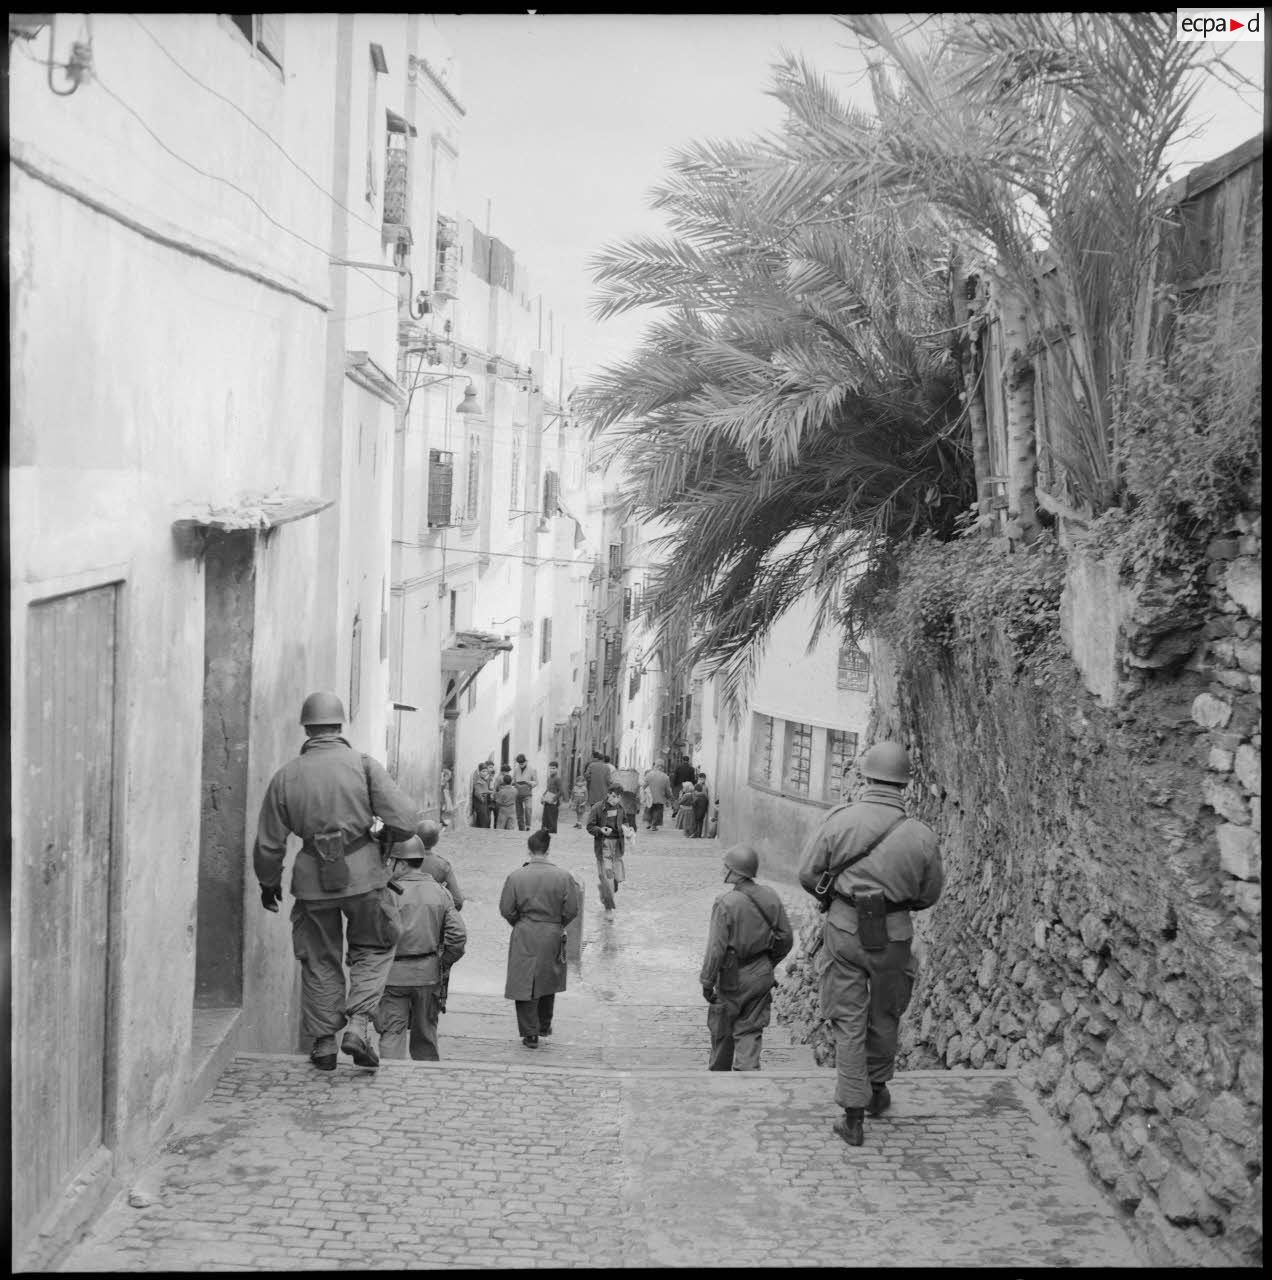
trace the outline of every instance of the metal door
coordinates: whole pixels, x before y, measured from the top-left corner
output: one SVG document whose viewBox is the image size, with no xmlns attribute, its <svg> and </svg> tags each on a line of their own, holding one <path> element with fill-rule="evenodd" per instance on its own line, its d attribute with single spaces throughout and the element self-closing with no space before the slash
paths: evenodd
<svg viewBox="0 0 1272 1280">
<path fill-rule="evenodd" d="M 15 925 L 18 943 L 14 976 L 13 1115 L 14 1221 L 19 1228 L 30 1228 L 104 1139 L 110 886 L 113 872 L 112 848 L 117 590 L 112 584 L 34 604 L 28 612 L 25 734 L 23 756 L 23 829 Z"/>
</svg>

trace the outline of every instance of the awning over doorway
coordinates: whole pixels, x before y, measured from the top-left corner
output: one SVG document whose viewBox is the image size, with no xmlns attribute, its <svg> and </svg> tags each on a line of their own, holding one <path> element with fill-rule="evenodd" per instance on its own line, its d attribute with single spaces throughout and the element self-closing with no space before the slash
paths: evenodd
<svg viewBox="0 0 1272 1280">
<path fill-rule="evenodd" d="M 512 650 L 512 642 L 501 635 L 476 631 L 455 632 L 448 640 L 441 653 L 441 666 L 444 671 L 479 672 L 497 653 Z"/>
<path fill-rule="evenodd" d="M 207 535 L 254 531 L 267 532 L 281 525 L 299 520 L 318 513 L 334 505 L 335 500 L 272 491 L 267 494 L 242 494 L 225 504 L 215 505 L 209 502 L 185 504 L 172 526 L 174 536 L 187 551 L 200 552 Z"/>
</svg>

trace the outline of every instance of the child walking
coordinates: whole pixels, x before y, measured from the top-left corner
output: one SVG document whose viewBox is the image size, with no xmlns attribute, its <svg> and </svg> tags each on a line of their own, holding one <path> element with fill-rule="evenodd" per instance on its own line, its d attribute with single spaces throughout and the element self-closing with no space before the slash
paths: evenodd
<svg viewBox="0 0 1272 1280">
<path fill-rule="evenodd" d="M 588 790 L 585 778 L 581 774 L 576 780 L 571 793 L 571 804 L 576 816 L 575 829 L 583 827 L 583 819 L 588 810 Z"/>
</svg>

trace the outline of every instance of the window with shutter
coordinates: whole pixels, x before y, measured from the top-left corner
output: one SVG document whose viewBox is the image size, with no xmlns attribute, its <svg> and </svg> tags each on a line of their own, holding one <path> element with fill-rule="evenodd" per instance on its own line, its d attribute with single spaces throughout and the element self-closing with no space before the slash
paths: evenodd
<svg viewBox="0 0 1272 1280">
<path fill-rule="evenodd" d="M 284 31 L 284 13 L 268 13 L 264 14 L 228 14 L 224 15 L 252 46 L 253 50 L 257 51 L 281 72 L 283 65 Z"/>
<path fill-rule="evenodd" d="M 543 618 L 541 628 L 541 647 L 540 664 L 545 666 L 551 659 L 552 625 L 551 618 Z"/>
<path fill-rule="evenodd" d="M 514 434 L 511 450 L 509 508 L 514 512 L 519 509 L 519 498 L 521 482 L 521 456 L 522 448 L 520 436 Z M 515 517 L 510 513 L 510 519 Z"/>
<path fill-rule="evenodd" d="M 545 517 L 552 517 L 560 514 L 559 498 L 560 488 L 560 481 L 559 474 L 553 470 L 546 470 L 544 474 L 543 499 L 543 513 Z"/>
<path fill-rule="evenodd" d="M 445 527 L 452 524 L 454 464 L 453 452 L 430 449 L 429 454 L 428 497 L 427 522 L 429 527 Z"/>
<path fill-rule="evenodd" d="M 468 522 L 476 521 L 479 515 L 481 445 L 478 434 L 470 434 L 468 441 L 468 453 L 464 518 Z"/>
<path fill-rule="evenodd" d="M 621 576 L 621 544 L 609 544 L 609 573 L 610 577 L 616 579 Z"/>
</svg>

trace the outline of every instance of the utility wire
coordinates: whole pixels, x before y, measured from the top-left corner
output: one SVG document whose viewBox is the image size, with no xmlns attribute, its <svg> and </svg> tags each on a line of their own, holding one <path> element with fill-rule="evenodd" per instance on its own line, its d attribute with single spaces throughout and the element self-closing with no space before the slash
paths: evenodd
<svg viewBox="0 0 1272 1280">
<path fill-rule="evenodd" d="M 236 103 L 208 85 L 188 70 L 136 16 L 130 13 L 126 15 L 143 31 L 160 50 L 182 73 L 208 93 L 226 103 L 267 139 L 300 174 L 339 208 L 373 231 L 379 232 L 381 228 L 347 206 L 299 164 L 275 138 Z"/>
<path fill-rule="evenodd" d="M 175 151 L 153 130 L 136 110 L 116 94 L 103 80 L 95 66 L 92 78 L 99 88 L 134 118 L 146 133 L 169 155 L 183 165 L 204 177 L 229 187 L 243 196 L 275 227 L 322 254 L 324 258 L 331 258 L 330 249 L 317 244 L 277 220 L 247 191 L 230 180 L 202 169 Z M 385 288 L 359 268 L 353 268 L 375 288 L 387 296 L 397 298 L 397 294 Z"/>
</svg>

